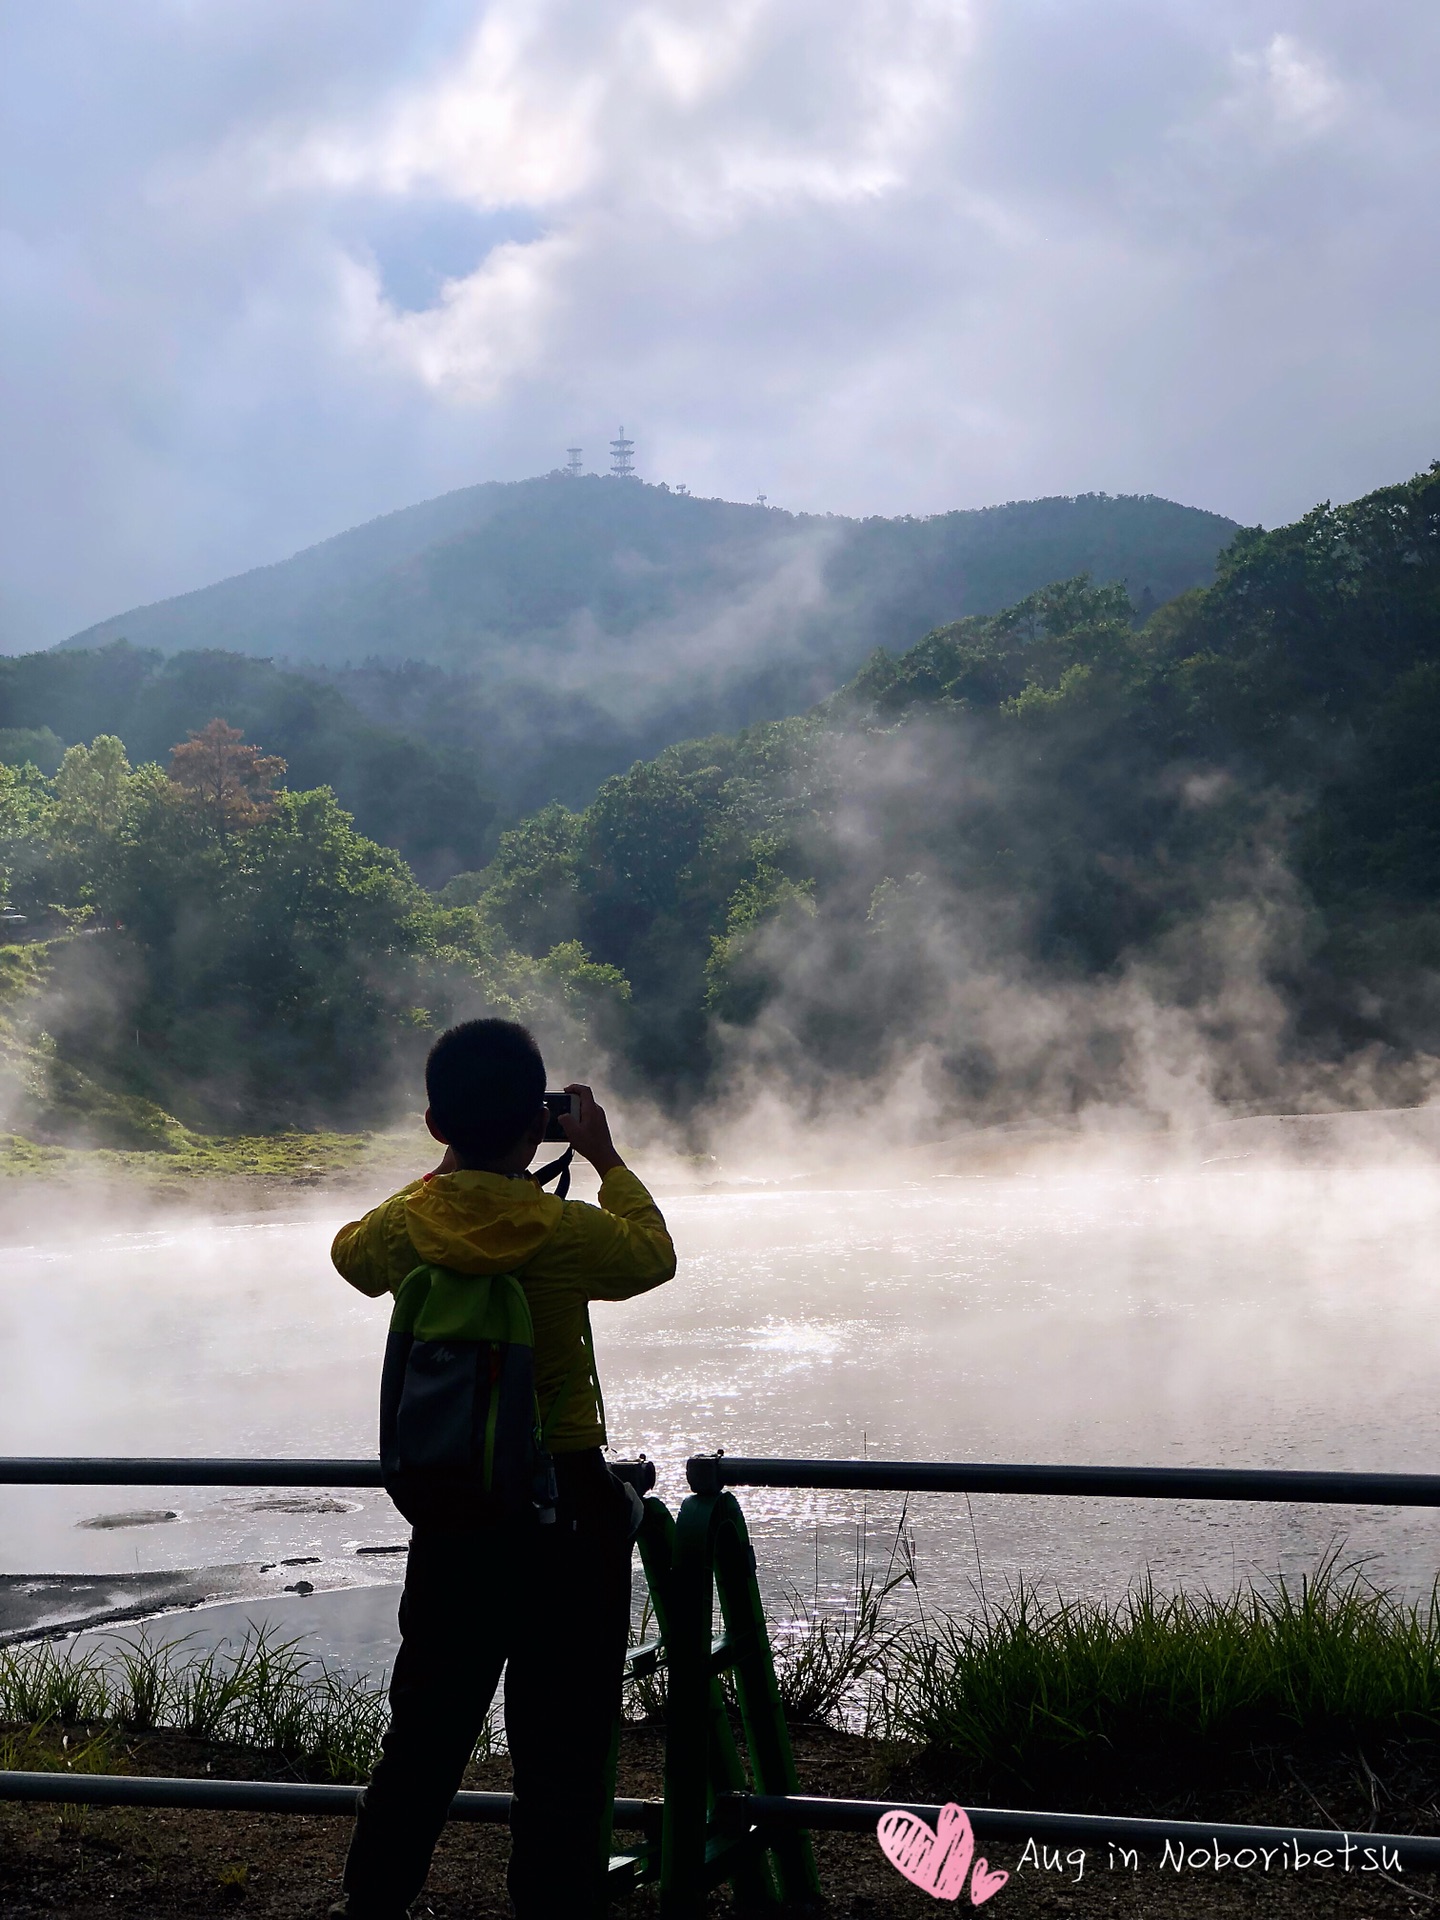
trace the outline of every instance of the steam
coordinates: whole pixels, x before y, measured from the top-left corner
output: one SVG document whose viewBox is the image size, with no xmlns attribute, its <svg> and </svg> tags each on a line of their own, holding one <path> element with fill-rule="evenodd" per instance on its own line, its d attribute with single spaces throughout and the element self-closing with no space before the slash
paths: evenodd
<svg viewBox="0 0 1440 1920">
<path fill-rule="evenodd" d="M 486 677 L 495 676 L 494 699 L 502 702 L 506 686 L 536 685 L 581 695 L 611 717 L 633 723 L 665 710 L 722 696 L 731 681 L 764 666 L 809 667 L 804 686 L 812 699 L 831 689 L 835 676 L 824 642 L 828 629 L 826 615 L 838 611 L 838 598 L 826 579 L 826 565 L 840 544 L 840 536 L 824 525 L 799 523 L 768 544 L 709 555 L 720 566 L 722 578 L 701 592 L 681 595 L 677 607 L 626 632 L 607 631 L 588 608 L 574 615 L 553 645 L 486 645 Z M 644 555 L 621 552 L 616 557 L 617 571 L 640 574 L 660 572 Z"/>
<path fill-rule="evenodd" d="M 955 732 L 920 723 L 880 738 L 838 734 L 830 745 L 830 776 L 846 797 L 824 829 L 811 824 L 796 856 L 821 860 L 827 878 L 818 902 L 792 898 L 760 924 L 741 951 L 735 972 L 756 998 L 753 1020 L 717 1024 L 721 1089 L 713 1134 L 728 1156 L 781 1130 L 803 1155 L 818 1131 L 827 1155 L 854 1156 L 1003 1129 L 1125 1143 L 1163 1135 L 1178 1144 L 1238 1116 L 1415 1107 L 1437 1093 L 1440 1059 L 1375 1043 L 1345 1049 L 1303 1030 L 1295 990 L 1321 932 L 1316 911 L 1286 858 L 1293 809 L 1279 797 L 1258 808 L 1248 829 L 1202 872 L 1198 892 L 1156 939 L 1134 945 L 1112 968 L 1088 971 L 1037 952 L 1036 921 L 1045 911 L 1044 891 L 977 870 L 946 879 L 933 855 L 935 826 L 956 836 L 980 815 L 1001 820 L 1019 844 L 1034 828 L 1017 796 L 1024 771 L 1002 757 L 971 751 Z M 1225 777 L 1202 770 L 1184 775 L 1184 804 L 1202 810 L 1226 798 Z M 1063 816 L 1048 823 L 1057 837 L 1072 825 Z"/>
</svg>

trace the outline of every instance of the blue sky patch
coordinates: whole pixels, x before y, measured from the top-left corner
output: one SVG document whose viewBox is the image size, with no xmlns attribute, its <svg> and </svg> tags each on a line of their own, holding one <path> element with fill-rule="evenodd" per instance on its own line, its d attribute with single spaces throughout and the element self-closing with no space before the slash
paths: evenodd
<svg viewBox="0 0 1440 1920">
<path fill-rule="evenodd" d="M 385 296 L 400 311 L 422 311 L 439 304 L 444 282 L 471 274 L 495 247 L 510 242 L 530 243 L 544 232 L 541 223 L 525 208 L 511 208 L 482 212 L 458 202 L 408 200 L 369 207 L 359 225 L 361 240 L 376 262 Z"/>
</svg>

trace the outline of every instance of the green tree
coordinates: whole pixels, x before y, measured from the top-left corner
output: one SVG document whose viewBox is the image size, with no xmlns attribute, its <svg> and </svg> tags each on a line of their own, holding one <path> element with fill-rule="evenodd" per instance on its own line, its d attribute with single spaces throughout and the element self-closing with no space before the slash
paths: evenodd
<svg viewBox="0 0 1440 1920">
<path fill-rule="evenodd" d="M 710 1016 L 740 1025 L 756 1017 L 769 985 L 763 968 L 755 966 L 757 940 L 763 927 L 815 917 L 814 881 L 794 882 L 777 863 L 781 843 L 773 833 L 757 836 L 751 847 L 752 869 L 735 889 L 726 906 L 724 932 L 712 936 L 705 971 L 705 1007 Z"/>
<path fill-rule="evenodd" d="M 578 874 L 584 818 L 556 801 L 500 835 L 493 863 L 481 874 L 450 883 L 443 897 L 455 900 L 472 889 L 475 902 L 496 921 L 510 941 L 523 952 L 539 957 L 576 936 L 579 923 Z"/>
<path fill-rule="evenodd" d="M 49 833 L 54 804 L 46 780 L 32 764 L 13 767 L 0 762 L 0 906 L 29 915 L 49 901 L 51 872 Z"/>
<path fill-rule="evenodd" d="M 122 742 L 114 735 L 100 735 L 88 747 L 78 744 L 67 749 L 53 781 L 55 803 L 51 822 L 52 843 L 59 883 L 68 898 L 100 905 L 111 869 L 115 843 L 140 783 L 131 767 Z"/>
</svg>

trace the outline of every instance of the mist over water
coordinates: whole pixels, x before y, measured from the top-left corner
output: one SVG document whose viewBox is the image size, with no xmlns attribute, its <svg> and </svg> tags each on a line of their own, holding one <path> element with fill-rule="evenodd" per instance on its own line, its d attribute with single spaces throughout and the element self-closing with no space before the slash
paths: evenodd
<svg viewBox="0 0 1440 1920">
<path fill-rule="evenodd" d="M 593 1309 L 613 1447 L 658 1459 L 662 1496 L 681 1498 L 685 1456 L 722 1447 L 731 1454 L 1430 1470 L 1440 1441 L 1440 1278 L 1435 1270 L 1440 1187 L 1427 1163 L 1317 1169 L 1241 1156 L 1161 1171 L 1057 1162 L 1022 1172 L 929 1175 L 867 1187 L 862 1173 L 841 1181 L 660 1192 L 682 1258 L 678 1279 L 648 1298 Z M 328 1266 L 329 1237 L 368 1197 L 288 1219 L 200 1219 L 9 1246 L 0 1287 L 0 1452 L 370 1456 L 387 1306 L 352 1293 Z M 1149 1570 L 1161 1585 L 1214 1586 L 1310 1569 L 1333 1547 L 1391 1586 L 1427 1593 L 1440 1565 L 1440 1518 L 1427 1512 L 930 1495 L 908 1505 L 927 1607 L 969 1609 L 981 1572 L 992 1596 L 1018 1577 L 1070 1594 L 1117 1592 Z M 97 1572 L 249 1565 L 294 1626 L 301 1601 L 280 1595 L 298 1570 L 324 1588 L 396 1581 L 402 1561 L 354 1551 L 406 1537 L 383 1494 L 254 1489 L 11 1488 L 0 1493 L 0 1572 Z M 860 1520 L 883 1564 L 901 1499 L 741 1490 L 771 1600 L 789 1583 L 834 1599 L 849 1589 Z M 147 1511 L 174 1511 L 174 1520 L 83 1526 Z"/>
</svg>

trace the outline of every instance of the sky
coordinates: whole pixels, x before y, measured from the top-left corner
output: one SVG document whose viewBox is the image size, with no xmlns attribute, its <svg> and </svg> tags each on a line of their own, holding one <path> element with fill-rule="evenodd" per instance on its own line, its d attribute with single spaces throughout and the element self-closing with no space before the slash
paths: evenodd
<svg viewBox="0 0 1440 1920">
<path fill-rule="evenodd" d="M 1440 9 L 1423 0 L 798 0 L 124 0 L 0 0 L 0 649 L 45 646 L 98 619 L 268 561 L 378 514 L 463 485 L 548 471 L 577 443 L 594 471 L 623 422 L 642 478 L 802 510 L 915 515 L 1060 492 L 1152 492 L 1267 525 L 1410 474 L 1440 455 Z"/>
</svg>

